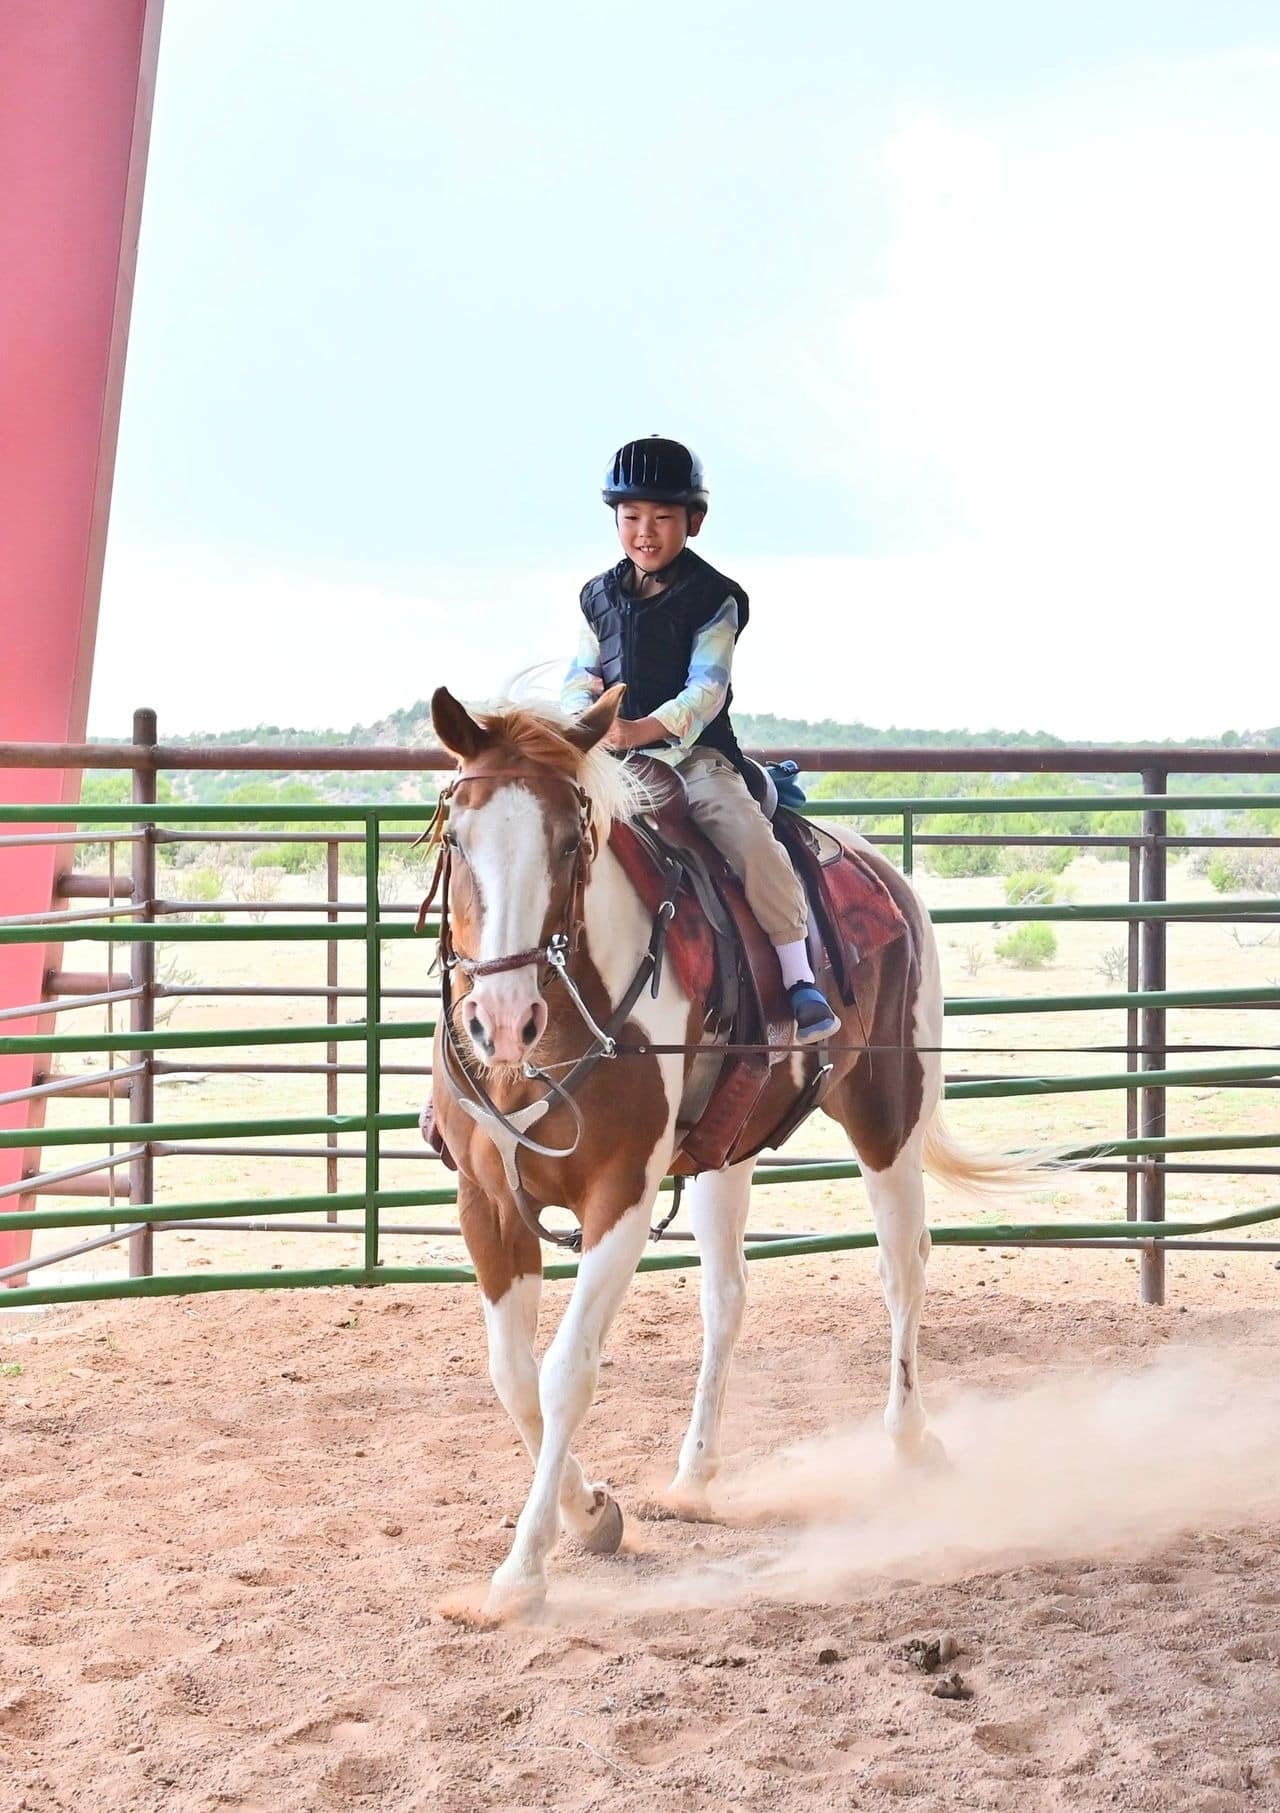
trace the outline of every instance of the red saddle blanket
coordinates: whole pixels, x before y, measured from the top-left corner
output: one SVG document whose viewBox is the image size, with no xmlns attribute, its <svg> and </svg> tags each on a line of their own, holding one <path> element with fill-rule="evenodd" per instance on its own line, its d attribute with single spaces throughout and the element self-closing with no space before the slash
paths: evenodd
<svg viewBox="0 0 1280 1813">
<path fill-rule="evenodd" d="M 904 914 L 883 880 L 861 851 L 844 846 L 830 832 L 815 833 L 806 821 L 788 813 L 783 840 L 806 888 L 819 936 L 829 956 L 843 999 L 853 1001 L 852 970 L 902 936 L 907 929 Z M 839 852 L 824 862 L 817 839 Z"/>
</svg>

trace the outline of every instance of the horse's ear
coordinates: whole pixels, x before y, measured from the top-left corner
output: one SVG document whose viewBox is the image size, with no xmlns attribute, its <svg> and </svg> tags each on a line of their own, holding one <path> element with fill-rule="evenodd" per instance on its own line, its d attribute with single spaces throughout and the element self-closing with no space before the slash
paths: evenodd
<svg viewBox="0 0 1280 1813">
<path fill-rule="evenodd" d="M 566 738 L 584 753 L 593 748 L 607 733 L 614 723 L 626 689 L 624 684 L 619 683 L 606 690 L 565 732 Z"/>
<path fill-rule="evenodd" d="M 492 741 L 490 734 L 470 715 L 466 708 L 442 685 L 432 694 L 431 715 L 434 729 L 444 747 L 461 762 L 472 759 Z"/>
</svg>

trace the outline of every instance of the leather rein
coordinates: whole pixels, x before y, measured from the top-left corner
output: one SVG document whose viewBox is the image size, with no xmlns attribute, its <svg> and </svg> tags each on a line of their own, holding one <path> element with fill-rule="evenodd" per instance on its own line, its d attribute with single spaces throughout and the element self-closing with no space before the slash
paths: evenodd
<svg viewBox="0 0 1280 1813">
<path fill-rule="evenodd" d="M 485 961 L 459 954 L 454 944 L 448 903 L 452 855 L 457 846 L 448 830 L 449 813 L 459 788 L 478 781 L 515 780 L 527 783 L 535 777 L 525 770 L 493 770 L 457 776 L 443 792 L 422 841 L 437 852 L 436 864 L 416 922 L 420 932 L 439 893 L 440 928 L 437 960 L 441 977 L 441 1048 L 445 1076 L 461 1107 L 489 1136 L 498 1149 L 515 1206 L 526 1226 L 539 1238 L 577 1252 L 581 1246 L 581 1229 L 564 1235 L 546 1227 L 523 1185 L 518 1162 L 521 1149 L 546 1158 L 567 1158 L 577 1150 L 586 1127 L 574 1093 L 601 1062 L 619 1056 L 617 1037 L 647 985 L 655 998 L 659 989 L 668 928 L 674 915 L 683 872 L 680 863 L 664 858 L 665 891 L 655 913 L 648 945 L 630 984 L 602 1027 L 594 1018 L 569 971 L 569 960 L 579 948 L 584 927 L 584 898 L 587 879 L 599 848 L 589 795 L 577 780 L 554 772 L 547 776 L 573 789 L 580 817 L 563 923 L 541 945 Z M 544 967 L 560 979 L 592 1041 L 559 1082 L 528 1059 L 521 1067 L 524 1076 L 545 1086 L 544 1096 L 508 1114 L 498 1107 L 469 1062 L 454 1027 L 453 973 L 459 970 L 468 980 L 528 966 Z M 531 1138 L 526 1129 L 558 1103 L 570 1112 L 575 1126 L 570 1144 L 552 1147 Z"/>
</svg>

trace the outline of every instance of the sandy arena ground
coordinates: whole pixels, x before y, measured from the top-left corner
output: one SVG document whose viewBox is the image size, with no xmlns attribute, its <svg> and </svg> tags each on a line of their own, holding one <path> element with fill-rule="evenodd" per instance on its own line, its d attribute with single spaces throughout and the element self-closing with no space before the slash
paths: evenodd
<svg viewBox="0 0 1280 1813">
<path fill-rule="evenodd" d="M 558 1550 L 545 1623 L 482 1633 L 443 1620 L 439 1601 L 480 1581 L 502 1556 L 527 1482 L 527 1462 L 487 1385 L 478 1310 L 469 1288 L 231 1295 L 59 1309 L 0 1318 L 0 1806 L 8 1813 L 346 1810 L 880 1808 L 1251 1810 L 1280 1805 L 1280 1278 L 1262 1254 L 1222 1281 L 1203 1263 L 1173 1261 L 1175 1309 L 1138 1311 L 1131 1272 L 1108 1254 L 936 1254 L 922 1350 L 934 1413 L 954 1464 L 941 1475 L 898 1474 L 877 1428 L 885 1374 L 885 1323 L 870 1255 L 759 1266 L 731 1399 L 722 1523 L 662 1521 L 654 1502 L 681 1434 L 698 1351 L 695 1274 L 643 1278 L 625 1303 L 579 1452 L 617 1488 L 630 1517 L 625 1553 L 609 1563 Z M 903 1659 L 907 1642 L 944 1638 L 957 1654 L 931 1675 Z M 966 1699 L 934 1696 L 954 1671 Z"/>
</svg>

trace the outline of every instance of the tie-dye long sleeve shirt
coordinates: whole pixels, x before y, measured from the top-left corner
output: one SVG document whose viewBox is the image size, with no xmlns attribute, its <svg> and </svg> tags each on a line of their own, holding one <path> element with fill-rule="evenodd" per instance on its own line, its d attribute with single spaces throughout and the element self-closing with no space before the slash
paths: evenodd
<svg viewBox="0 0 1280 1813">
<path fill-rule="evenodd" d="M 717 613 L 695 636 L 686 683 L 677 695 L 650 713 L 669 733 L 666 747 L 655 746 L 645 753 L 678 763 L 722 709 L 729 693 L 734 648 L 738 629 L 737 599 L 730 595 Z M 560 701 L 565 712 L 576 716 L 586 709 L 603 688 L 599 643 L 590 625 L 584 621 L 576 654 L 562 682 Z"/>
</svg>

